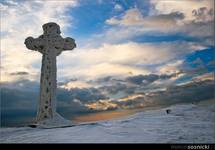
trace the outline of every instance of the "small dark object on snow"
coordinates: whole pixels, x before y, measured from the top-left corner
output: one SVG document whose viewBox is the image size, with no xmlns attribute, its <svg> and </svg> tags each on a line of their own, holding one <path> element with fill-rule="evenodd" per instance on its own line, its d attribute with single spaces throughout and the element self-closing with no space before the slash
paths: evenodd
<svg viewBox="0 0 215 150">
<path fill-rule="evenodd" d="M 166 112 L 168 114 L 172 111 L 169 109 L 167 109 Z"/>
<path fill-rule="evenodd" d="M 33 124 L 31 125 L 27 125 L 32 128 L 36 128 L 38 126 Z"/>
</svg>

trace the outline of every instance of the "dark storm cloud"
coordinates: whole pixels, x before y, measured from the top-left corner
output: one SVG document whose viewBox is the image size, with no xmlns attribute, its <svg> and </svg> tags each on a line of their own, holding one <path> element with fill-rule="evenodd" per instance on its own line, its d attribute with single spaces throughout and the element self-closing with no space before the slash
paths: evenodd
<svg viewBox="0 0 215 150">
<path fill-rule="evenodd" d="M 214 93 L 215 89 L 214 82 L 213 80 L 206 80 L 204 81 L 197 81 L 199 82 L 194 81 L 190 83 L 179 86 L 176 86 L 170 87 L 165 91 L 155 92 L 150 94 L 150 95 L 156 103 L 161 104 L 173 104 L 183 102 L 191 102 L 204 100 L 214 98 Z"/>
<path fill-rule="evenodd" d="M 159 79 L 159 75 L 154 74 L 150 74 L 148 75 L 140 75 L 129 77 L 128 76 L 127 81 L 134 84 L 138 84 L 139 85 L 144 83 L 142 82 L 151 83 Z"/>
<path fill-rule="evenodd" d="M 151 16 L 148 18 L 158 20 L 163 20 L 165 21 L 168 20 L 166 21 L 173 20 L 171 21 L 180 20 L 184 19 L 184 17 L 185 17 L 183 13 L 179 12 L 172 12 L 168 14 L 160 14 L 156 16 Z"/>
<path fill-rule="evenodd" d="M 119 92 L 124 92 L 126 95 L 136 93 L 136 90 L 141 89 L 139 88 L 147 89 L 149 84 L 152 83 L 157 80 L 167 80 L 173 77 L 174 77 L 183 72 L 178 72 L 180 73 L 166 74 L 157 75 L 159 74 L 140 75 L 137 75 L 128 77 L 124 79 L 116 79 L 113 77 L 109 76 L 104 78 L 101 78 L 95 82 L 99 84 L 99 85 L 103 85 L 98 88 L 98 89 L 103 92 L 109 94 L 116 94 Z M 128 83 L 132 83 L 133 84 L 128 84 Z"/>
<path fill-rule="evenodd" d="M 39 84 L 40 83 L 27 80 L 19 80 L 21 81 L 11 82 L 5 82 L 1 84 L 1 99 L 2 103 L 1 107 L 4 109 L 31 109 L 36 108 L 36 105 L 38 101 L 39 89 Z M 70 106 L 71 109 L 73 109 L 73 105 L 70 105 L 72 104 L 74 99 L 77 99 L 83 102 L 95 101 L 101 99 L 103 99 L 108 98 L 97 89 L 93 88 L 82 88 L 84 89 L 75 88 L 68 90 L 62 88 L 58 88 L 57 91 L 57 98 L 60 105 L 58 106 L 60 107 L 66 106 Z M 61 106 L 61 104 L 65 105 Z"/>
<path fill-rule="evenodd" d="M 100 110 L 119 109 L 125 109 L 138 108 L 154 106 L 168 106 L 173 104 L 182 103 L 190 103 L 197 102 L 214 98 L 214 93 L 215 89 L 214 82 L 213 80 L 204 80 L 206 81 L 201 81 L 188 83 L 183 85 L 174 86 L 170 87 L 166 90 L 162 91 L 150 92 L 146 94 L 142 93 L 135 93 L 125 97 L 118 99 L 109 100 L 91 103 L 92 104 L 96 104 L 100 106 Z"/>
<path fill-rule="evenodd" d="M 91 104 L 96 103 L 105 107 L 106 108 L 101 110 L 132 108 L 146 107 L 150 106 L 165 105 L 169 105 L 184 102 L 192 102 L 199 101 L 207 99 L 214 98 L 214 80 L 204 80 L 206 81 L 190 82 L 190 83 L 178 86 L 173 86 L 164 91 L 150 92 L 146 94 L 144 92 L 146 91 L 136 91 L 138 86 L 130 86 L 126 84 L 126 82 L 121 83 L 120 81 L 113 84 L 115 85 L 101 87 L 97 89 L 95 88 L 84 88 L 82 89 L 76 88 L 69 90 L 61 88 L 57 89 L 57 110 L 64 116 L 69 119 L 73 116 L 79 114 L 88 113 L 94 111 L 98 111 L 93 109 L 88 109 L 87 105 Z M 1 89 L 1 108 L 2 118 L 7 118 L 13 120 L 16 118 L 30 116 L 32 120 L 35 117 L 37 108 L 39 91 L 39 83 L 26 80 L 23 80 L 12 83 L 4 83 Z M 137 75 L 137 79 L 141 78 L 137 83 L 141 82 L 142 79 L 147 79 L 150 83 L 161 78 L 163 79 L 170 78 L 171 75 L 151 75 L 146 77 L 138 76 Z M 120 91 L 124 91 L 126 93 L 122 98 L 116 99 L 109 99 L 108 94 L 112 94 Z M 108 91 L 107 93 L 104 91 Z"/>
<path fill-rule="evenodd" d="M 25 91 L 23 92 L 30 91 L 32 92 L 39 91 L 39 83 L 34 81 L 32 81 L 25 79 L 27 80 L 20 80 L 12 82 L 1 82 L 1 88 L 10 89 L 16 89 L 14 90 L 19 89 L 21 91 Z"/>
<path fill-rule="evenodd" d="M 194 22 L 204 22 L 208 20 L 209 19 L 213 18 L 214 12 L 215 11 L 211 8 L 212 9 L 208 9 L 207 7 L 202 7 L 196 10 L 193 10 L 192 13 L 195 18 Z"/>
<path fill-rule="evenodd" d="M 97 79 L 96 83 L 97 81 L 98 83 L 111 81 L 113 77 L 111 76 L 107 76 L 102 78 Z"/>
<path fill-rule="evenodd" d="M 131 76 L 127 78 L 126 77 L 126 81 L 130 82 L 131 83 L 138 85 L 147 85 L 155 81 L 160 79 L 162 80 L 169 79 L 176 76 L 178 74 L 169 74 L 171 75 L 165 74 L 158 75 L 156 74 L 150 74 L 148 75 L 141 75 Z"/>
<path fill-rule="evenodd" d="M 28 109 L 29 110 L 35 110 L 36 108 L 36 104 L 39 93 L 35 91 L 34 92 L 30 91 L 25 91 L 17 89 L 1 88 L 1 113 L 3 109 L 4 110 L 19 110 L 23 109 L 24 110 Z"/>
<path fill-rule="evenodd" d="M 11 82 L 5 82 L 1 83 L 1 110 L 2 124 L 5 125 L 12 122 L 17 119 L 19 122 L 21 124 L 25 123 L 26 119 L 31 120 L 33 120 L 36 114 L 39 96 L 39 84 L 40 83 L 27 80 L 19 80 L 21 81 Z M 73 116 L 78 114 L 90 112 L 89 111 L 84 105 L 82 105 L 73 100 L 77 99 L 82 103 L 86 103 L 90 101 L 97 101 L 97 100 L 106 98 L 106 96 L 102 95 L 100 91 L 96 89 L 92 88 L 86 89 L 79 89 L 77 88 L 70 90 L 60 88 L 58 89 L 57 90 L 57 109 L 61 114 L 69 119 Z"/>
<path fill-rule="evenodd" d="M 26 72 L 22 71 L 24 72 L 15 72 L 9 74 L 11 75 L 28 75 L 30 73 Z"/>
<path fill-rule="evenodd" d="M 99 89 L 100 91 L 104 91 L 110 94 L 115 94 L 120 91 L 125 91 L 127 89 L 127 85 L 126 84 L 122 84 L 122 83 L 117 82 L 111 85 L 105 86 L 100 87 Z"/>
<path fill-rule="evenodd" d="M 195 41 L 202 44 L 202 45 L 209 46 L 214 46 L 214 27 L 214 20 L 203 21 L 199 20 L 193 20 L 193 22 L 188 24 L 187 24 L 181 28 L 176 29 L 177 32 L 182 32 L 180 33 L 186 34 L 191 37 L 195 37 L 196 39 Z"/>
<path fill-rule="evenodd" d="M 134 83 L 134 87 L 124 82 L 117 81 L 112 85 L 103 86 L 98 88 L 74 88 L 69 90 L 61 88 L 57 89 L 58 108 L 66 108 L 70 109 L 74 111 L 85 111 L 84 104 L 89 103 L 95 102 L 101 100 L 109 99 L 109 94 L 115 94 L 118 92 L 122 91 L 125 93 L 124 97 L 134 94 L 144 95 L 145 99 L 150 99 L 157 100 L 154 102 L 165 102 L 165 103 L 185 101 L 199 100 L 208 98 L 212 97 L 212 92 L 214 89 L 213 85 L 213 81 L 208 80 L 206 81 L 192 82 L 188 84 L 180 86 L 173 86 L 165 91 L 156 92 L 152 92 L 147 95 L 144 94 L 144 89 L 138 88 L 143 82 L 151 83 L 159 79 L 168 79 L 174 76 L 174 74 L 168 75 L 165 74 L 161 75 L 152 74 L 148 75 L 142 75 L 134 76 L 126 78 L 126 82 L 127 81 Z M 11 83 L 3 83 L 1 92 L 2 106 L 3 110 L 18 109 L 29 109 L 36 110 L 36 106 L 38 101 L 39 89 L 39 83 L 26 80 L 22 80 Z M 137 101 L 132 96 L 131 101 L 128 100 L 121 102 L 116 103 L 119 105 L 123 103 L 124 106 L 133 105 L 137 105 L 138 103 L 142 103 L 139 96 Z"/>
<path fill-rule="evenodd" d="M 69 92 L 71 96 L 72 99 L 77 99 L 83 102 L 94 101 L 101 99 L 106 99 L 107 97 L 100 92 L 101 91 L 95 88 L 74 88 L 70 90 L 69 91 Z"/>
</svg>

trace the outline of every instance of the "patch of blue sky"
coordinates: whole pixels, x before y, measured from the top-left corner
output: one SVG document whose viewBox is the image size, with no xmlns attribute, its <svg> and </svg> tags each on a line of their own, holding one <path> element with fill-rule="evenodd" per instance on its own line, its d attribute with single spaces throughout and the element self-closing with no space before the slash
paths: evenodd
<svg viewBox="0 0 215 150">
<path fill-rule="evenodd" d="M 196 68 L 201 65 L 202 65 L 209 71 L 207 72 L 211 72 L 215 70 L 214 64 L 215 58 L 214 54 L 215 54 L 214 47 L 208 47 L 207 49 L 199 50 L 200 51 L 195 51 L 194 53 L 187 55 L 185 59 L 186 65 L 190 65 L 188 66 L 192 68 Z"/>
<path fill-rule="evenodd" d="M 206 73 L 210 73 L 215 71 L 214 61 L 215 61 L 214 51 L 214 47 L 208 47 L 208 48 L 193 52 L 194 53 L 189 54 L 185 57 L 184 62 L 180 67 L 180 69 L 184 71 L 186 74 L 186 75 L 179 78 L 173 83 L 177 84 L 182 83 L 192 80 L 192 78 Z"/>
<path fill-rule="evenodd" d="M 70 32 L 76 36 L 78 38 L 82 37 L 84 38 L 88 37 L 92 34 L 99 33 L 103 31 L 106 26 L 105 21 L 111 17 L 115 15 L 117 15 L 118 11 L 114 11 L 114 4 L 110 3 L 103 3 L 99 4 L 95 2 L 91 1 L 92 2 L 84 1 L 86 2 L 83 1 L 80 6 L 73 8 L 70 12 L 71 17 L 72 15 L 73 21 L 72 19 L 74 28 L 68 32 Z"/>
<path fill-rule="evenodd" d="M 112 26 L 106 24 L 106 20 L 111 18 L 114 17 L 118 17 L 124 15 L 124 12 L 129 9 L 135 7 L 139 9 L 142 14 L 147 15 L 149 11 L 149 2 L 145 1 L 144 2 L 139 0 L 135 1 L 116 0 L 112 1 L 107 0 L 105 1 L 94 1 L 85 0 L 81 1 L 79 6 L 73 8 L 69 11 L 69 15 L 73 18 L 72 21 L 72 26 L 73 26 L 68 32 L 68 34 L 73 35 L 78 39 L 84 39 L 88 38 L 92 35 L 95 34 L 99 34 L 112 27 Z M 117 5 L 122 9 L 116 9 L 116 5 Z"/>
<path fill-rule="evenodd" d="M 116 0 L 115 3 L 116 4 L 117 4 L 121 5 L 124 9 L 125 10 L 132 9 L 130 8 L 135 8 L 139 9 L 139 10 L 144 16 L 148 15 L 151 8 L 150 1 L 146 0 Z"/>
</svg>

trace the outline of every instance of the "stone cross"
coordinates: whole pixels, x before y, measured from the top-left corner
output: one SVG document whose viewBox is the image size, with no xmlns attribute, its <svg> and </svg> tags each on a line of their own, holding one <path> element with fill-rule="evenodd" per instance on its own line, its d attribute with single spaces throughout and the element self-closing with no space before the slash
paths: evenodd
<svg viewBox="0 0 215 150">
<path fill-rule="evenodd" d="M 40 87 L 40 91 L 39 102 L 36 120 L 36 125 L 38 126 L 39 125 L 45 127 L 52 127 L 65 126 L 70 125 L 71 122 L 65 119 L 59 115 L 56 111 L 56 91 L 57 85 L 56 74 L 57 70 L 56 65 L 56 57 L 61 54 L 62 51 L 69 50 L 73 50 L 76 46 L 74 39 L 68 37 L 66 38 L 62 38 L 60 34 L 61 33 L 59 25 L 55 23 L 51 22 L 46 24 L 42 25 L 43 30 L 43 34 L 37 38 L 29 37 L 25 40 L 25 44 L 28 49 L 40 52 L 42 55 L 42 65 L 41 70 Z"/>
</svg>

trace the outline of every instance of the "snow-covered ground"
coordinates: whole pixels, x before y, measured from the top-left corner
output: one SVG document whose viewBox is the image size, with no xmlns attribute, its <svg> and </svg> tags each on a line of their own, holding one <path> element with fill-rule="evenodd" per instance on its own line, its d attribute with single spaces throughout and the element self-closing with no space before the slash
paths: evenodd
<svg viewBox="0 0 215 150">
<path fill-rule="evenodd" d="M 115 120 L 103 121 L 98 122 L 93 124 L 83 125 L 65 128 L 45 129 L 39 129 L 26 127 L 14 128 L 0 128 L 0 143 L 84 143 L 88 142 L 97 143 L 106 143 L 104 142 L 113 143 L 119 142 L 140 143 L 208 143 L 215 143 L 215 104 L 205 105 L 181 104 L 158 110 L 150 110 L 138 113 L 134 115 L 128 117 Z M 170 109 L 172 110 L 170 114 L 166 114 L 166 109 Z"/>
</svg>

